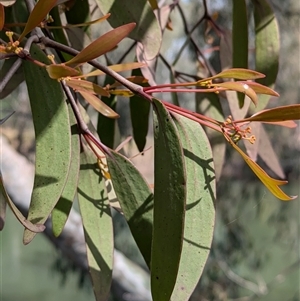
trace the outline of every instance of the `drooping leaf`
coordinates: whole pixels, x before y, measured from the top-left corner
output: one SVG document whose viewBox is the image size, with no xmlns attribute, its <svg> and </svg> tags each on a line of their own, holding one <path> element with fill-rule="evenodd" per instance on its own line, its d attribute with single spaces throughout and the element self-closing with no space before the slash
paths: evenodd
<svg viewBox="0 0 300 301">
<path fill-rule="evenodd" d="M 136 95 L 135 95 L 130 98 L 130 112 L 131 120 L 133 131 L 133 135 L 134 139 L 139 151 L 141 152 L 143 151 L 146 144 L 146 138 L 148 131 L 149 122 L 150 104 L 149 102 Z M 131 73 L 134 75 L 140 76 L 142 72 L 138 69 L 139 70 L 135 70 Z"/>
<path fill-rule="evenodd" d="M 233 0 L 233 4 L 232 19 L 233 22 L 232 27 L 232 68 L 243 68 L 248 69 L 248 26 L 247 9 L 245 0 Z M 244 95 L 238 92 L 239 105 L 243 108 L 244 102 Z"/>
<path fill-rule="evenodd" d="M 31 13 L 30 14 L 25 27 L 23 31 L 18 40 L 20 41 L 31 31 L 36 27 L 40 25 L 40 23 L 44 20 L 46 16 L 50 11 L 56 4 L 57 0 L 39 0 L 34 7 Z"/>
<path fill-rule="evenodd" d="M 52 228 L 54 236 L 58 237 L 61 234 L 70 212 L 76 192 L 77 188 L 79 173 L 80 160 L 79 159 L 80 154 L 79 133 L 77 125 L 76 119 L 70 105 L 68 105 L 70 122 L 71 128 L 71 159 L 70 168 L 68 174 L 68 178 L 65 186 L 61 196 L 55 207 L 52 212 L 51 219 L 52 217 Z"/>
<path fill-rule="evenodd" d="M 248 84 L 239 82 L 225 82 L 221 83 L 215 84 L 213 85 L 217 87 L 222 87 L 227 89 L 243 93 L 249 97 L 256 106 L 258 99 L 258 98 L 255 92 Z"/>
<path fill-rule="evenodd" d="M 255 114 L 250 117 L 244 119 L 244 121 L 250 121 L 271 122 L 278 122 L 290 120 L 299 120 L 300 118 L 300 104 L 294 104 L 292 105 L 282 106 L 270 109 L 267 109 L 259 112 Z"/>
<path fill-rule="evenodd" d="M 89 81 L 81 80 L 75 80 L 71 79 L 66 81 L 66 84 L 75 90 L 79 90 L 83 89 L 98 95 L 109 97 L 110 95 L 108 91 L 98 85 L 93 83 Z"/>
<path fill-rule="evenodd" d="M 271 88 L 274 88 L 279 66 L 279 60 L 280 42 L 278 24 L 274 13 L 272 8 L 267 0 L 252 0 L 254 8 L 255 36 L 255 58 L 256 70 L 266 75 L 265 79 L 261 79 L 257 82 Z M 259 103 L 256 109 L 258 111 L 264 109 L 268 103 L 270 97 L 262 95 L 259 98 Z"/>
<path fill-rule="evenodd" d="M 154 157 L 154 172 L 155 176 L 154 181 L 154 214 L 152 252 L 151 265 L 151 288 L 152 296 L 154 301 L 169 301 L 176 282 L 182 248 L 185 210 L 186 202 L 186 178 L 183 152 L 176 127 L 170 115 L 161 102 L 157 99 L 153 99 L 154 119 L 154 142 L 155 146 Z"/>
<path fill-rule="evenodd" d="M 69 116 L 68 110 L 60 84 L 56 81 L 49 78 L 47 71 L 43 68 L 24 60 L 23 66 L 31 107 L 35 132 L 36 144 L 35 175 L 33 191 L 27 219 L 33 223 L 44 223 L 52 211 L 61 195 L 67 179 L 70 164 L 71 150 L 71 138 Z M 39 47 L 33 44 L 31 48 L 31 54 L 33 58 L 45 63 L 47 59 L 46 55 L 41 51 Z M 23 241 L 26 245 L 34 238 L 35 234 L 25 229 Z"/>
<path fill-rule="evenodd" d="M 97 132 L 102 142 L 103 143 L 107 146 L 111 148 L 115 147 L 114 146 L 115 128 L 115 123 L 116 125 L 115 119 L 107 118 L 101 114 L 99 112 L 98 117 L 97 128 Z M 103 98 L 102 101 L 113 110 L 115 111 L 116 107 L 117 97 L 114 95 L 112 95 L 108 98 Z M 106 76 L 105 80 L 104 85 L 105 86 L 114 82 L 110 77 Z"/>
<path fill-rule="evenodd" d="M 274 196 L 284 201 L 289 201 L 296 198 L 298 196 L 289 196 L 278 187 L 287 183 L 287 181 L 283 181 L 272 178 L 255 162 L 248 157 L 235 143 L 230 140 L 228 140 L 228 141 L 238 152 L 256 175 Z"/>
<path fill-rule="evenodd" d="M 142 43 L 144 51 L 144 55 L 145 59 L 150 60 L 154 58 L 158 53 L 160 49 L 162 38 L 161 29 L 153 11 L 148 1 L 148 0 L 115 1 L 113 1 L 115 0 L 95 0 L 103 14 L 111 13 L 111 17 L 107 21 L 115 28 L 125 23 L 134 22 L 137 24 L 136 28 L 127 36 L 133 39 Z"/>
<path fill-rule="evenodd" d="M 83 89 L 78 90 L 78 91 L 88 103 L 94 107 L 98 112 L 107 117 L 114 119 L 119 118 L 119 115 L 103 102 L 96 96 Z"/>
<path fill-rule="evenodd" d="M 94 293 L 97 301 L 103 301 L 108 299 L 112 278 L 113 256 L 113 230 L 111 213 L 105 185 L 105 180 L 102 176 L 97 167 L 96 158 L 90 150 L 85 147 L 80 156 L 80 173 L 78 187 L 78 198 L 84 232 L 87 251 L 88 264 L 93 286 Z"/>
<path fill-rule="evenodd" d="M 82 0 L 80 1 L 75 1 L 70 9 L 66 10 L 65 13 L 67 20 L 68 23 L 71 24 L 78 24 L 83 23 L 89 20 L 90 15 L 90 9 L 89 2 L 86 0 Z"/>
<path fill-rule="evenodd" d="M 90 44 L 90 45 L 85 48 L 72 59 L 65 64 L 67 65 L 77 66 L 94 59 L 110 51 L 131 32 L 134 28 L 136 24 L 134 23 L 130 23 L 121 26 L 112 30 L 101 36 Z"/>
<path fill-rule="evenodd" d="M 15 205 L 10 198 L 7 192 L 6 191 L 3 181 L 1 171 L 0 172 L 0 189 L 4 199 L 4 203 L 2 199 L 0 202 L 0 211 L 1 209 L 0 216 L 0 230 L 2 230 L 4 225 L 5 217 L 5 207 L 6 207 L 5 203 L 7 203 L 15 216 L 18 220 L 25 228 L 30 230 L 31 231 L 36 233 L 44 231 L 45 227 L 43 224 L 33 224 L 23 216 L 23 215 Z"/>
<path fill-rule="evenodd" d="M 178 130 L 184 153 L 187 179 L 187 195 L 183 245 L 177 281 L 171 299 L 173 301 L 184 301 L 189 299 L 197 284 L 202 273 L 210 251 L 214 230 L 215 212 L 214 203 L 216 192 L 216 187 L 212 152 L 209 141 L 203 129 L 199 124 L 179 115 L 175 114 L 174 120 Z"/>
<path fill-rule="evenodd" d="M 113 186 L 117 197 L 132 234 L 145 260 L 146 263 L 150 268 L 151 254 L 152 232 L 153 228 L 153 194 L 145 180 L 139 172 L 129 160 L 120 154 L 114 151 L 111 151 L 106 157 L 109 170 Z"/>
<path fill-rule="evenodd" d="M 0 92 L 0 99 L 3 99 L 16 89 L 19 85 L 21 83 L 24 81 L 24 76 L 22 68 L 18 68 L 17 70 L 5 86 L 3 90 L 1 91 Z M 19 64 L 17 61 L 21 59 L 17 58 L 10 58 L 6 60 L 5 60 L 0 70 L 0 82 L 2 83 L 3 80 L 7 73 L 12 67 L 15 64 Z"/>
</svg>

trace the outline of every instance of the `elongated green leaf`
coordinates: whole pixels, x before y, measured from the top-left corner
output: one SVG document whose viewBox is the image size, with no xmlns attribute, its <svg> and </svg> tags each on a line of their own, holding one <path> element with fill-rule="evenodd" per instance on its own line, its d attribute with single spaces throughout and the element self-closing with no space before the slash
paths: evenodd
<svg viewBox="0 0 300 301">
<path fill-rule="evenodd" d="M 67 20 L 69 24 L 79 24 L 89 21 L 91 15 L 90 13 L 90 9 L 89 2 L 86 0 L 82 0 L 80 1 L 75 1 L 75 2 L 70 9 L 65 11 L 65 13 Z"/>
<path fill-rule="evenodd" d="M 85 48 L 72 59 L 65 63 L 68 65 L 77 66 L 84 63 L 94 59 L 110 51 L 132 31 L 135 26 L 135 23 L 130 23 L 121 26 L 112 30 L 101 36 L 90 44 L 90 45 Z"/>
<path fill-rule="evenodd" d="M 133 131 L 133 137 L 138 148 L 141 153 L 143 151 L 146 144 L 146 138 L 148 131 L 149 122 L 150 104 L 149 102 L 136 95 L 130 97 L 130 108 L 131 120 Z M 132 75 L 135 76 L 141 76 L 142 74 L 140 69 L 136 69 L 138 70 L 133 70 Z"/>
<path fill-rule="evenodd" d="M 85 147 L 80 156 L 80 175 L 78 189 L 78 198 L 84 231 L 90 275 L 91 275 L 94 293 L 97 301 L 103 301 L 108 299 L 112 278 L 113 252 L 113 231 L 112 220 L 108 197 L 105 186 L 105 180 L 100 173 L 96 163 L 96 158 L 90 150 Z"/>
<path fill-rule="evenodd" d="M 31 231 L 36 233 L 44 231 L 45 227 L 44 225 L 40 224 L 33 224 L 25 218 L 19 210 L 12 201 L 6 191 L 3 181 L 1 171 L 0 172 L 0 189 L 5 201 L 3 204 L 3 199 L 0 203 L 0 210 L 4 209 L 4 213 L 2 212 L 1 211 L 0 218 L 0 231 L 3 228 L 5 219 L 5 207 L 4 203 L 6 202 L 18 220 L 25 228 L 30 230 Z"/>
<path fill-rule="evenodd" d="M 214 199 L 215 201 L 216 190 L 212 150 L 206 134 L 199 124 L 186 118 L 176 114 L 174 120 L 178 130 L 184 153 L 187 178 L 187 193 L 186 210 L 184 232 L 184 240 L 177 281 L 171 299 L 173 301 L 177 300 L 180 301 L 188 300 L 195 288 L 203 271 L 204 266 L 207 260 L 210 250 L 213 236 L 215 216 Z"/>
<path fill-rule="evenodd" d="M 277 20 L 272 8 L 267 0 L 252 0 L 254 7 L 255 35 L 255 48 L 256 70 L 266 75 L 265 79 L 260 79 L 258 82 L 262 84 L 271 88 L 274 88 L 279 66 L 279 58 L 280 42 L 278 26 Z M 263 95 L 259 97 L 259 104 L 256 109 L 258 111 L 265 108 L 270 98 L 269 96 L 263 96 Z"/>
<path fill-rule="evenodd" d="M 155 163 L 154 196 L 154 221 L 152 251 L 151 266 L 151 286 L 152 296 L 154 301 L 169 301 L 176 282 L 183 241 L 183 235 L 186 195 L 186 178 L 183 152 L 176 127 L 170 115 L 163 105 L 159 100 L 153 99 L 154 115 Z"/>
<path fill-rule="evenodd" d="M 70 121 L 71 129 L 71 159 L 70 168 L 68 174 L 68 178 L 65 186 L 61 196 L 55 207 L 52 212 L 51 219 L 52 217 L 52 228 L 54 236 L 58 236 L 61 234 L 70 212 L 76 192 L 77 188 L 79 173 L 80 160 L 79 159 L 80 154 L 79 133 L 77 125 L 76 119 L 70 105 L 68 106 L 69 112 Z"/>
<path fill-rule="evenodd" d="M 108 118 L 102 115 L 103 114 L 98 114 L 97 131 L 102 143 L 111 148 L 115 147 L 114 146 L 115 131 L 115 127 L 116 123 L 114 119 Z M 116 95 L 112 95 L 108 98 L 103 98 L 102 101 L 113 110 L 115 111 L 116 107 L 117 97 Z M 105 87 L 108 84 L 113 84 L 114 82 L 110 77 L 106 76 L 104 84 Z"/>
<path fill-rule="evenodd" d="M 112 13 L 108 21 L 114 28 L 124 24 L 125 23 L 135 22 L 137 25 L 135 29 L 127 36 L 133 39 L 142 43 L 144 51 L 144 55 L 145 59 L 150 60 L 157 56 L 160 49 L 162 38 L 161 29 L 158 22 L 156 17 L 148 1 L 146 0 L 117 1 L 116 1 L 114 0 L 95 0 L 103 14 Z"/>
<path fill-rule="evenodd" d="M 245 0 L 233 0 L 233 14 L 232 21 L 233 19 L 232 32 L 232 68 L 243 68 L 248 69 L 248 28 L 247 11 L 246 4 Z M 238 92 L 239 105 L 243 108 L 244 102 L 244 95 Z"/>
<path fill-rule="evenodd" d="M 133 236 L 148 266 L 150 267 L 153 220 L 153 195 L 148 185 L 139 172 L 129 160 L 120 154 L 112 150 L 107 157 L 107 162 L 113 186 L 117 197 L 125 217 L 131 230 Z"/>
<path fill-rule="evenodd" d="M 24 29 L 18 40 L 20 41 L 31 31 L 36 27 L 39 26 L 46 16 L 55 5 L 57 1 L 58 0 L 39 0 L 30 14 L 28 20 Z"/>
<path fill-rule="evenodd" d="M 135 95 L 130 98 L 130 107 L 131 119 L 133 130 L 133 136 L 136 144 L 140 152 L 142 152 L 143 151 L 146 144 L 146 138 L 148 131 L 149 118 L 150 108 L 150 103 L 144 99 L 138 96 Z"/>
<path fill-rule="evenodd" d="M 69 117 L 68 110 L 60 84 L 57 81 L 50 79 L 45 69 L 24 60 L 23 66 L 31 107 L 35 132 L 36 144 L 36 152 L 35 175 L 33 191 L 28 216 L 28 220 L 34 223 L 44 223 L 53 209 L 61 195 L 67 179 L 70 164 L 71 150 L 71 138 Z M 32 44 L 31 51 L 32 57 L 45 63 L 47 59 L 46 55 L 36 46 Z M 34 238 L 35 234 L 25 229 L 23 241 L 26 245 Z"/>
</svg>

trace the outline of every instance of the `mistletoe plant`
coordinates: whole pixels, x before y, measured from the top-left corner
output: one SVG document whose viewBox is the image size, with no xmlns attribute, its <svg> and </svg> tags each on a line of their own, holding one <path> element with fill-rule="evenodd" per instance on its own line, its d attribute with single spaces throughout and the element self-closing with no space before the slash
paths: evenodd
<svg viewBox="0 0 300 301">
<path fill-rule="evenodd" d="M 248 44 L 242 43 L 242 48 L 246 45 L 246 50 L 238 55 L 236 37 L 233 38 L 233 68 L 228 68 L 204 78 L 173 71 L 180 54 L 171 66 L 159 52 L 163 31 L 172 27 L 170 12 L 176 8 L 184 16 L 178 1 L 160 8 L 155 1 L 133 1 L 142 13 L 137 14 L 134 7 L 126 8 L 126 0 L 109 11 L 109 1 L 95 1 L 95 5 L 102 11 L 104 17 L 88 22 L 77 16 L 78 24 L 62 24 L 62 15 L 67 15 L 67 21 L 76 19 L 76 10 L 72 16 L 73 1 L 39 0 L 36 4 L 32 1 L 25 1 L 30 14 L 25 25 L 15 20 L 12 11 L 17 5 L 26 12 L 26 8 L 14 1 L 0 1 L 1 60 L 5 60 L 1 72 L 1 92 L 2 98 L 16 88 L 20 82 L 13 81 L 15 73 L 22 64 L 22 73 L 28 89 L 36 139 L 36 156 L 34 184 L 28 216 L 24 218 L 7 194 L 1 176 L 1 189 L 7 203 L 24 227 L 24 243 L 28 244 L 37 234 L 45 229 L 44 223 L 51 216 L 54 236 L 60 235 L 69 215 L 74 197 L 78 196 L 86 243 L 88 259 L 96 300 L 106 300 L 109 294 L 113 267 L 113 231 L 110 200 L 107 193 L 107 180 L 111 181 L 123 215 L 126 219 L 139 249 L 151 273 L 151 288 L 153 300 L 187 300 L 196 286 L 208 256 L 212 241 L 215 212 L 214 204 L 216 197 L 214 160 L 217 155 L 212 150 L 205 127 L 224 137 L 224 141 L 237 151 L 264 185 L 280 200 L 288 201 L 296 197 L 287 195 L 280 187 L 288 182 L 272 178 L 251 158 L 239 146 L 243 140 L 246 146 L 256 143 L 256 136 L 251 131 L 251 123 L 265 123 L 292 128 L 297 125 L 293 120 L 300 119 L 300 104 L 264 109 L 270 96 L 278 96 L 262 72 L 247 69 L 247 60 Z M 112 122 L 120 115 L 115 111 L 114 96 L 130 97 L 131 116 L 135 141 L 140 151 L 144 150 L 148 128 L 149 110 L 153 109 L 154 149 L 154 185 L 148 184 L 129 159 L 113 149 Z M 221 102 L 215 100 L 215 96 L 229 97 L 233 90 L 240 107 L 237 111 L 231 108 L 232 116 L 213 118 L 212 115 L 186 109 L 179 105 L 177 95 L 182 92 L 212 97 L 211 106 L 222 112 Z M 78 26 L 93 26 L 107 19 L 114 28 L 99 37 L 79 52 L 70 46 L 64 30 Z M 132 47 L 137 46 L 137 61 L 107 65 L 102 64 L 96 59 L 115 49 L 122 40 L 128 36 L 135 41 Z M 149 75 L 153 68 L 153 60 L 160 58 L 170 68 L 172 83 L 157 84 Z M 99 113 L 98 126 L 94 128 L 84 108 L 77 99 L 79 95 Z M 237 16 L 245 7 L 238 7 L 242 1 L 234 1 L 234 37 L 239 29 L 236 22 L 245 22 Z M 204 21 L 218 32 L 222 32 L 209 15 L 204 1 L 206 11 L 199 23 Z M 174 102 L 168 102 L 153 96 L 158 93 L 171 93 L 176 96 Z M 112 80 L 103 86 L 96 80 L 102 75 L 109 76 Z M 271 14 L 267 2 L 263 1 L 259 4 L 253 0 L 255 9 L 264 4 L 267 13 Z M 88 63 L 95 69 L 85 74 L 82 67 Z M 77 10 L 88 5 L 88 1 L 77 1 Z M 118 72 L 133 70 L 131 77 L 123 77 Z M 254 12 L 257 27 L 264 17 Z M 236 118 L 238 112 L 245 107 L 247 112 L 240 118 Z M 148 13 L 152 21 L 145 27 L 144 22 Z M 254 112 L 248 100 L 261 109 Z M 5 218 L 4 204 L 2 204 L 1 219 Z M 59 2 L 66 2 L 64 7 L 57 8 Z M 257 66 L 261 68 L 259 52 Z M 188 77 L 195 79 L 191 81 L 181 80 Z M 20 32 L 19 28 L 24 25 L 24 30 Z M 4 8 L 8 3 L 13 6 Z M 125 10 L 132 12 L 126 15 Z"/>
</svg>

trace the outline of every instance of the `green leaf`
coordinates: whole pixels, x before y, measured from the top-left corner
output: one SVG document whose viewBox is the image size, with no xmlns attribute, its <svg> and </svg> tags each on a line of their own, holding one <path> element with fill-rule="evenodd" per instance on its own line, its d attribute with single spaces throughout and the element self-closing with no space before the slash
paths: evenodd
<svg viewBox="0 0 300 301">
<path fill-rule="evenodd" d="M 141 153 L 143 151 L 146 144 L 146 138 L 148 131 L 149 121 L 150 105 L 149 101 L 147 101 L 136 95 L 130 97 L 130 108 L 131 120 L 133 131 L 133 137 L 138 148 Z M 131 73 L 134 76 L 141 76 L 142 74 L 139 68 Z"/>
<path fill-rule="evenodd" d="M 28 61 L 23 61 L 23 69 L 28 90 L 34 125 L 36 142 L 36 151 L 35 174 L 34 184 L 28 216 L 28 220 L 34 223 L 44 223 L 47 219 L 60 197 L 66 183 L 70 164 L 71 152 L 71 138 L 68 108 L 60 84 L 56 81 L 49 78 L 46 70 Z M 31 54 L 34 59 L 44 62 L 48 60 L 45 54 L 41 51 L 39 47 L 33 44 L 31 48 Z M 35 234 L 25 229 L 23 241 L 26 245 L 34 238 Z"/>
<path fill-rule="evenodd" d="M 108 118 L 99 113 L 98 116 L 97 128 L 97 132 L 99 136 L 102 143 L 111 148 L 115 147 L 114 146 L 115 130 L 115 125 L 116 123 L 114 119 Z M 102 101 L 111 108 L 111 109 L 115 111 L 116 107 L 117 97 L 116 95 L 112 95 L 108 98 L 102 98 Z M 105 85 L 114 83 L 114 80 L 107 76 L 104 83 L 104 87 Z"/>
<path fill-rule="evenodd" d="M 86 0 L 81 0 L 79 1 L 75 1 L 75 2 L 70 9 L 65 11 L 65 13 L 67 20 L 69 24 L 79 24 L 87 22 L 91 18 L 89 18 L 91 14 L 90 15 L 90 11 L 89 2 Z"/>
<path fill-rule="evenodd" d="M 233 13 L 232 22 L 233 20 L 232 29 L 232 68 L 243 68 L 248 69 L 248 30 L 247 9 L 245 0 L 233 0 Z M 244 95 L 238 92 L 239 105 L 243 108 L 244 102 Z"/>
<path fill-rule="evenodd" d="M 152 296 L 154 301 L 169 301 L 176 282 L 182 248 L 186 197 L 186 178 L 183 152 L 176 127 L 170 115 L 161 102 L 157 99 L 153 99 L 154 117 L 154 142 L 155 146 L 154 157 L 155 176 L 154 181 L 154 222 L 151 267 L 151 286 Z"/>
<path fill-rule="evenodd" d="M 54 236 L 58 237 L 61 234 L 70 212 L 76 192 L 77 188 L 79 173 L 80 160 L 79 158 L 80 154 L 79 133 L 77 124 L 75 116 L 69 104 L 68 106 L 71 129 L 71 161 L 67 181 L 61 196 L 55 207 L 52 212 L 51 219 L 52 217 L 52 228 Z"/>
<path fill-rule="evenodd" d="M 184 153 L 187 178 L 187 193 L 186 210 L 184 232 L 184 240 L 177 281 L 172 296 L 172 301 L 178 300 L 179 301 L 188 300 L 195 288 L 199 280 L 210 251 L 214 231 L 215 213 L 214 203 L 216 194 L 216 187 L 212 151 L 207 137 L 202 127 L 197 123 L 174 113 L 174 121 L 178 130 Z"/>
<path fill-rule="evenodd" d="M 80 52 L 73 58 L 70 61 L 66 62 L 66 65 L 77 66 L 81 64 L 85 63 L 98 57 L 110 51 L 117 46 L 117 44 L 123 40 L 132 31 L 135 26 L 135 23 L 129 23 L 116 28 L 106 33 L 98 38 Z"/>
<path fill-rule="evenodd" d="M 114 28 L 127 23 L 134 22 L 137 24 L 136 28 L 127 36 L 131 38 L 142 43 L 144 50 L 146 60 L 150 60 L 157 56 L 159 52 L 161 44 L 162 38 L 161 29 L 158 22 L 156 17 L 148 1 L 146 0 L 117 1 L 116 1 L 114 0 L 95 0 L 103 14 L 112 13 L 108 21 L 113 28 Z"/>
<path fill-rule="evenodd" d="M 78 198 L 83 225 L 85 238 L 90 275 L 91 275 L 94 293 L 97 301 L 103 301 L 108 299 L 112 278 L 113 256 L 113 230 L 111 212 L 105 185 L 105 180 L 100 173 L 96 163 L 96 158 L 90 150 L 85 147 L 80 156 L 80 173 L 78 189 Z"/>
<path fill-rule="evenodd" d="M 279 60 L 280 42 L 278 24 L 274 13 L 271 6 L 267 0 L 252 0 L 254 8 L 255 36 L 255 48 L 256 70 L 266 75 L 265 79 L 260 79 L 258 82 L 262 84 L 271 88 L 274 88 L 279 66 Z M 259 96 L 259 103 L 256 109 L 258 111 L 265 108 L 270 98 L 269 96 Z"/>
<path fill-rule="evenodd" d="M 7 192 L 6 191 L 3 181 L 1 171 L 0 172 L 0 189 L 2 194 L 4 198 L 4 204 L 2 199 L 0 205 L 1 212 L 0 216 L 0 230 L 2 230 L 4 225 L 5 217 L 5 203 L 7 203 L 15 216 L 18 220 L 25 228 L 30 230 L 31 231 L 36 233 L 44 231 L 45 227 L 44 225 L 40 224 L 33 224 L 24 217 L 23 215 L 15 205 L 10 198 Z M 3 208 L 4 212 L 2 212 Z"/>
<path fill-rule="evenodd" d="M 153 195 L 147 183 L 139 172 L 129 160 L 120 154 L 114 151 L 110 151 L 106 158 L 114 190 L 120 204 L 125 217 L 131 230 L 131 232 L 145 260 L 146 263 L 150 268 L 153 220 Z"/>
<path fill-rule="evenodd" d="M 18 68 L 17 70 L 8 82 L 2 91 L 0 91 L 0 99 L 2 99 L 9 95 L 12 92 L 24 81 L 24 76 L 22 68 Z M 0 71 L 0 82 L 4 81 L 3 80 L 3 79 L 11 68 L 12 66 L 19 58 L 10 58 L 5 60 Z"/>
</svg>

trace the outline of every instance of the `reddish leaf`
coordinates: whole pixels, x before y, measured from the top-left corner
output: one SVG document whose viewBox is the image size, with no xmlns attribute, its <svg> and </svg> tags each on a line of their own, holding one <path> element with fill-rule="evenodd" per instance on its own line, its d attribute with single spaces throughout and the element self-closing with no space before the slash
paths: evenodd
<svg viewBox="0 0 300 301">
<path fill-rule="evenodd" d="M 82 50 L 82 51 L 69 61 L 65 63 L 68 65 L 77 66 L 81 64 L 85 63 L 98 57 L 110 51 L 117 46 L 117 44 L 125 38 L 134 28 L 136 24 L 134 23 L 130 23 L 116 28 L 103 35 L 97 39 L 88 46 Z"/>
<path fill-rule="evenodd" d="M 119 117 L 119 115 L 108 106 L 104 103 L 96 96 L 92 94 L 86 90 L 82 89 L 77 91 L 82 95 L 84 99 L 88 102 L 99 112 L 103 115 L 107 117 L 112 118 L 114 119 Z"/>
<path fill-rule="evenodd" d="M 299 120 L 300 118 L 300 104 L 293 104 L 295 105 L 290 105 L 278 107 L 270 109 L 264 110 L 240 121 L 237 122 L 248 121 L 254 121 L 269 122 L 273 122 L 271 123 L 277 122 L 281 125 L 282 125 L 282 121 L 295 120 Z"/>
<path fill-rule="evenodd" d="M 243 80 L 252 80 L 262 78 L 266 77 L 265 76 L 265 75 L 259 72 L 252 70 L 240 68 L 232 68 L 223 71 L 219 73 L 214 76 L 198 81 L 198 83 L 205 82 L 205 81 L 214 79 L 219 78 L 231 78 Z"/>
<path fill-rule="evenodd" d="M 248 85 L 258 94 L 264 94 L 278 97 L 280 95 L 277 92 L 272 89 L 268 87 L 263 85 L 256 82 L 250 81 L 240 81 L 240 82 Z"/>
<path fill-rule="evenodd" d="M 243 93 L 249 97 L 255 105 L 257 104 L 257 100 L 258 100 L 257 96 L 254 90 L 247 84 L 243 82 L 225 82 L 223 83 L 213 84 L 213 86 L 218 87 L 222 87 L 231 90 Z"/>
<path fill-rule="evenodd" d="M 28 20 L 24 29 L 18 40 L 20 41 L 31 31 L 36 27 L 40 25 L 40 24 L 45 18 L 50 11 L 56 4 L 57 0 L 39 0 L 37 3 L 29 16 Z"/>
</svg>

